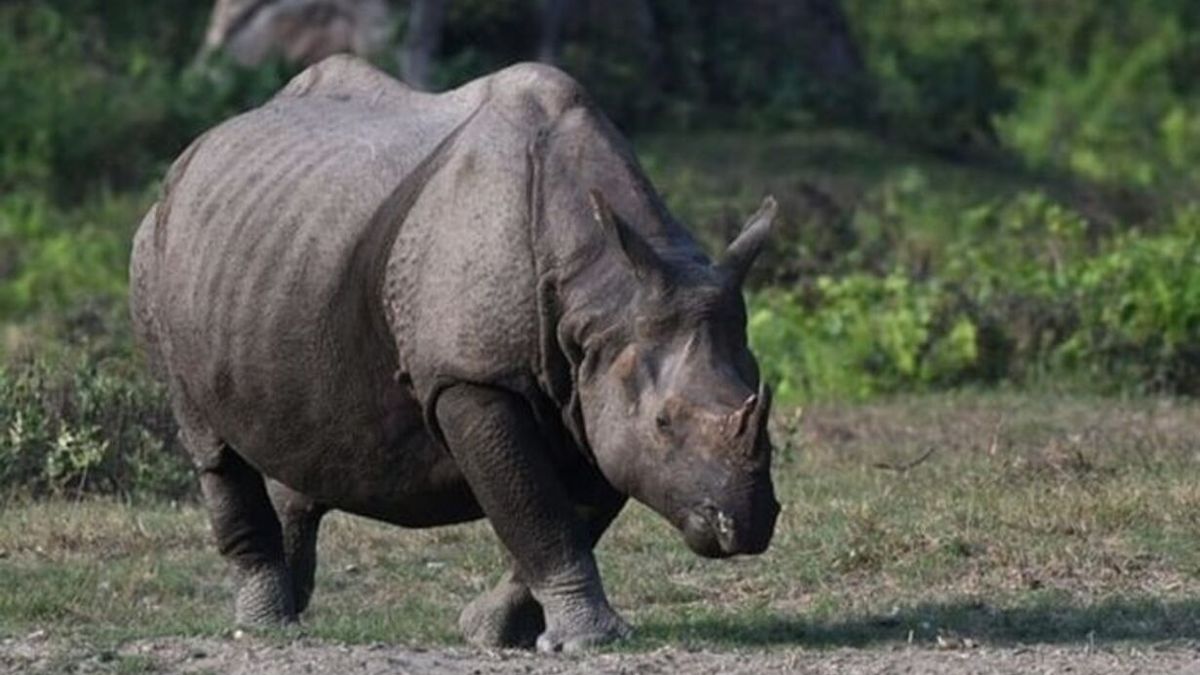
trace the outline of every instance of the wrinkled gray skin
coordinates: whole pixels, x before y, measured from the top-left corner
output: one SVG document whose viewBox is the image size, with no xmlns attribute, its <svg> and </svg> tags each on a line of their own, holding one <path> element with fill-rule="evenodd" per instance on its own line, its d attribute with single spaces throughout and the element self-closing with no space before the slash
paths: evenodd
<svg viewBox="0 0 1200 675">
<path fill-rule="evenodd" d="M 352 57 L 333 57 L 298 75 L 275 99 L 204 134 L 176 161 L 136 236 L 131 266 L 132 310 L 139 341 L 167 384 L 184 444 L 196 463 L 219 549 L 238 574 L 237 620 L 245 625 L 294 621 L 312 594 L 317 528 L 323 512 L 338 509 L 408 527 L 438 526 L 487 517 L 512 558 L 502 582 L 464 609 L 459 624 L 475 644 L 571 650 L 620 638 L 630 630 L 605 599 L 591 549 L 630 496 L 648 505 L 678 527 L 690 548 L 710 558 L 764 551 L 778 512 L 769 473 L 771 447 L 764 428 L 770 402 L 746 343 L 741 281 L 769 229 L 775 203 L 769 199 L 717 264 L 710 263 L 691 236 L 670 216 L 640 171 L 627 145 L 570 78 L 548 66 L 520 64 L 441 95 L 418 94 Z"/>
</svg>

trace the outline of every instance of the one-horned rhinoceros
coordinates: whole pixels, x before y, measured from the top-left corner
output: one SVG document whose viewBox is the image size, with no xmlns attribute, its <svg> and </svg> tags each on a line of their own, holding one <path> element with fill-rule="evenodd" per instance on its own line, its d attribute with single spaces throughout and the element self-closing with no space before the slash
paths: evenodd
<svg viewBox="0 0 1200 675">
<path fill-rule="evenodd" d="M 407 527 L 439 526 L 487 517 L 511 558 L 511 568 L 497 586 L 466 606 L 459 623 L 467 638 L 477 644 L 572 649 L 620 638 L 630 630 L 607 602 L 591 549 L 630 496 L 644 503 L 678 527 L 690 549 L 709 558 L 765 551 L 779 510 L 770 477 L 769 398 L 745 339 L 746 314 L 740 287 L 770 228 L 776 205 L 769 198 L 715 265 L 667 211 L 619 134 L 566 74 L 542 65 L 517 65 L 438 96 L 414 92 L 353 57 L 338 56 L 305 70 L 264 106 L 229 120 L 201 136 L 178 158 L 136 236 L 131 266 L 132 312 L 140 344 L 165 380 L 184 446 L 196 465 L 219 551 L 232 563 L 238 583 L 235 618 L 243 625 L 294 621 L 312 593 L 318 520 L 335 508 Z"/>
</svg>

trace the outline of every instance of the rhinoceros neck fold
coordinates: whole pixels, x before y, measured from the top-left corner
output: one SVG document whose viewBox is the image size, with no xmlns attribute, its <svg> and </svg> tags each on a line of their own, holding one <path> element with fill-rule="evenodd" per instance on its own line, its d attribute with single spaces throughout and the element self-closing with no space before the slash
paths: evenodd
<svg viewBox="0 0 1200 675">
<path fill-rule="evenodd" d="M 640 167 L 629 145 L 599 112 L 582 106 L 563 115 L 548 134 L 540 164 L 541 195 L 533 239 L 538 257 L 551 263 L 542 266 L 554 276 L 561 323 L 579 346 L 586 348 L 600 340 L 621 336 L 620 325 L 643 283 L 629 266 L 621 250 L 604 231 L 589 205 L 589 191 L 601 193 L 624 224 L 651 248 L 669 268 L 669 273 L 680 277 L 711 274 L 711 264 L 694 238 L 672 217 Z"/>
<path fill-rule="evenodd" d="M 579 400 L 580 380 L 602 365 L 631 338 L 626 326 L 641 283 L 621 252 L 596 220 L 589 203 L 589 192 L 601 192 L 617 216 L 679 274 L 708 274 L 709 262 L 692 236 L 672 218 L 638 164 L 631 148 L 601 113 L 586 105 L 565 112 L 531 147 L 531 241 L 540 279 L 544 381 L 548 381 L 554 399 L 564 407 L 564 420 L 584 450 L 588 447 Z"/>
</svg>

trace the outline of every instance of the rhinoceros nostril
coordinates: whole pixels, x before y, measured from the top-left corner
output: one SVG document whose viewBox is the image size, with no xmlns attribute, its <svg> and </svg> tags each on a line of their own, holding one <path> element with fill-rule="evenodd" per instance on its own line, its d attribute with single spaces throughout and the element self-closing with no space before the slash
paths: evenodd
<svg viewBox="0 0 1200 675">
<path fill-rule="evenodd" d="M 715 524 L 718 534 L 725 537 L 731 536 L 733 532 L 733 519 L 727 515 L 722 511 L 718 511 L 716 515 Z"/>
</svg>

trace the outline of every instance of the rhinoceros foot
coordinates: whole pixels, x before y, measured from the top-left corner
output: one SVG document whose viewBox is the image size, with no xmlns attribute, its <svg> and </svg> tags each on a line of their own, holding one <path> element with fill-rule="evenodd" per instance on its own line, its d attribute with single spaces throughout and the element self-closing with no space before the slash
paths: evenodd
<svg viewBox="0 0 1200 675">
<path fill-rule="evenodd" d="M 296 623 L 296 616 L 292 594 L 292 585 L 290 575 L 286 567 L 282 564 L 262 566 L 254 569 L 240 571 L 238 582 L 238 589 L 235 605 L 235 620 L 238 625 L 248 627 L 273 627 Z"/>
<path fill-rule="evenodd" d="M 526 585 L 511 580 L 510 574 L 494 588 L 482 594 L 465 607 L 459 618 L 459 626 L 466 640 L 478 646 L 488 648 L 532 648 L 545 627 L 545 623 L 541 606 L 533 597 Z"/>
<path fill-rule="evenodd" d="M 605 603 L 589 608 L 585 611 L 561 616 L 544 632 L 536 640 L 537 649 L 541 652 L 576 652 L 629 637 L 632 633 L 632 627 Z"/>
</svg>

